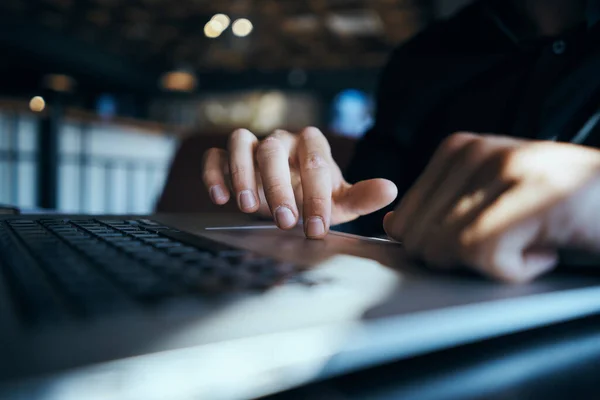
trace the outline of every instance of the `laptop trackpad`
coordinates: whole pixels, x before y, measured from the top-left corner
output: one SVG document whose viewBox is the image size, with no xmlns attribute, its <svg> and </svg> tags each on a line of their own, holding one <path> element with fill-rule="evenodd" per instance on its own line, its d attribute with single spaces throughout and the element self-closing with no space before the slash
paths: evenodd
<svg viewBox="0 0 600 400">
<path fill-rule="evenodd" d="M 218 226 L 205 228 L 202 235 L 221 242 L 261 253 L 278 259 L 300 263 L 306 265 L 313 265 L 337 255 L 348 255 L 372 260 L 389 267 L 407 267 L 406 257 L 400 244 L 388 240 L 364 237 L 332 231 L 322 240 L 307 240 L 301 225 L 290 231 L 282 231 L 273 224 L 259 224 L 232 226 Z"/>
</svg>

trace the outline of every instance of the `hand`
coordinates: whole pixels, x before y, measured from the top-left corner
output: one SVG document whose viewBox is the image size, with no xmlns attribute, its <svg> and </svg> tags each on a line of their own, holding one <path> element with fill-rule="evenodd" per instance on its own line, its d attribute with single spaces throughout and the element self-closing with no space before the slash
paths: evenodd
<svg viewBox="0 0 600 400">
<path fill-rule="evenodd" d="M 244 129 L 235 131 L 230 137 L 227 150 L 211 149 L 204 155 L 203 179 L 213 202 L 219 205 L 226 204 L 230 199 L 232 190 L 240 211 L 247 213 L 259 212 L 263 215 L 273 216 L 280 229 L 292 229 L 300 218 L 299 208 L 302 212 L 306 237 L 315 239 L 324 238 L 331 225 L 347 222 L 380 209 L 391 203 L 397 197 L 397 188 L 392 182 L 382 179 L 363 181 L 353 185 L 346 182 L 331 155 L 329 144 L 323 134 L 317 128 L 307 128 L 298 135 L 279 130 L 260 142 L 255 135 Z"/>
<path fill-rule="evenodd" d="M 466 265 L 492 277 L 509 282 L 523 282 L 531 280 L 555 267 L 558 261 L 558 250 L 566 248 L 600 253 L 600 152 L 590 148 L 562 143 L 516 140 L 512 138 L 456 134 L 445 141 L 436 152 L 423 174 L 403 199 L 395 211 L 385 216 L 384 227 L 389 236 L 403 242 L 408 253 L 432 265 L 444 268 Z"/>
</svg>

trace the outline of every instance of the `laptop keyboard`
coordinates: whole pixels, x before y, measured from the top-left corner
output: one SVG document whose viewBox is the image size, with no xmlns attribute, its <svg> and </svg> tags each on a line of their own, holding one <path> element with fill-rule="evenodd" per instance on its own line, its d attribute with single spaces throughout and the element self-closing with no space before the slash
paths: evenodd
<svg viewBox="0 0 600 400">
<path fill-rule="evenodd" d="M 21 219 L 6 221 L 0 224 L 0 254 L 3 269 L 25 320 L 32 322 L 69 318 L 74 315 L 83 317 L 122 310 L 137 304 L 152 305 L 181 296 L 213 295 L 225 292 L 266 289 L 285 281 L 301 270 L 296 265 L 280 262 L 249 251 L 238 249 L 176 230 L 146 219 L 130 220 L 74 219 Z"/>
</svg>

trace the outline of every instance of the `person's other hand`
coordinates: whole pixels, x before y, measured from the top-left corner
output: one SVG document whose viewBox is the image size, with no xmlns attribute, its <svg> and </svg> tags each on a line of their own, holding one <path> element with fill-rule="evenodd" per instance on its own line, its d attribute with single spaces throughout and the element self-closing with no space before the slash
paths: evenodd
<svg viewBox="0 0 600 400">
<path fill-rule="evenodd" d="M 512 138 L 463 134 L 455 134 L 446 140 L 438 149 L 422 175 L 394 211 L 385 216 L 384 227 L 390 237 L 403 242 L 408 254 L 433 266 L 448 268 L 462 265 L 471 267 L 491 277 L 510 282 L 526 282 L 554 268 L 558 261 L 558 250 L 566 248 L 600 253 L 600 152 L 590 148 L 562 143 L 517 140 Z"/>
<path fill-rule="evenodd" d="M 247 213 L 259 212 L 262 216 L 272 216 L 280 229 L 290 229 L 296 226 L 302 214 L 306 236 L 315 239 L 324 238 L 330 226 L 351 221 L 361 216 L 378 210 L 390 204 L 397 197 L 397 188 L 392 182 L 382 179 L 364 181 L 351 185 L 345 181 L 339 168 L 332 158 L 328 141 L 318 129 L 309 127 L 297 135 L 279 130 L 260 142 L 254 134 L 244 129 L 236 130 L 230 137 L 227 150 L 212 148 L 205 153 L 203 164 L 203 179 L 213 202 L 218 205 L 226 204 L 233 195 L 241 211 Z"/>
</svg>

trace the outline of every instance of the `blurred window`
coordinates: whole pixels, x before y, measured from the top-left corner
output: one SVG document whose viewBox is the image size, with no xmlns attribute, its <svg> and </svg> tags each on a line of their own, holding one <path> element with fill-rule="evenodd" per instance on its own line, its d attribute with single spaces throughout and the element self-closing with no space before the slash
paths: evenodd
<svg viewBox="0 0 600 400">
<path fill-rule="evenodd" d="M 37 134 L 38 128 L 36 119 L 28 114 L 11 111 L 0 111 L 0 203 L 14 205 L 24 208 L 33 208 L 37 203 Z"/>
<path fill-rule="evenodd" d="M 60 135 L 59 192 L 58 204 L 61 211 L 68 212 L 129 214 L 144 214 L 152 212 L 155 202 L 163 187 L 171 158 L 175 150 L 176 141 L 171 137 L 146 133 L 129 128 L 98 123 L 86 123 L 68 122 L 63 125 Z"/>
</svg>

